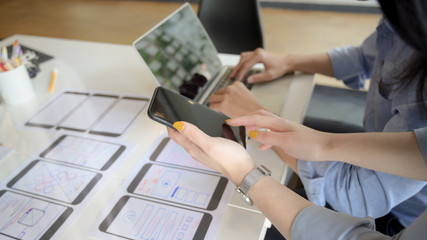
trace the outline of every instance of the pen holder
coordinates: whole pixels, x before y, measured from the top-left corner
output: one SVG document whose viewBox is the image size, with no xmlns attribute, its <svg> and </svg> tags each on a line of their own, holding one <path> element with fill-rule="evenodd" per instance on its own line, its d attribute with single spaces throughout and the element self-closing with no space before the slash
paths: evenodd
<svg viewBox="0 0 427 240">
<path fill-rule="evenodd" d="M 3 99 L 7 104 L 13 105 L 17 105 L 26 102 L 30 100 L 34 97 L 34 90 L 28 73 L 24 65 L 21 65 L 18 67 L 5 72 L 0 72 L 0 92 Z"/>
</svg>

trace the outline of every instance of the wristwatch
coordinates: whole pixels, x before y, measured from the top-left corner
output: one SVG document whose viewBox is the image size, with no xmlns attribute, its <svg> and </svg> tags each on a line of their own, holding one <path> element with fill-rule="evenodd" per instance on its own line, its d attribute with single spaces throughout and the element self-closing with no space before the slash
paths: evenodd
<svg viewBox="0 0 427 240">
<path fill-rule="evenodd" d="M 236 187 L 236 191 L 240 193 L 246 202 L 251 206 L 253 206 L 253 202 L 251 200 L 249 196 L 249 192 L 252 186 L 261 178 L 265 176 L 271 176 L 271 171 L 266 167 L 262 165 L 259 165 L 246 176 L 240 186 Z"/>
</svg>

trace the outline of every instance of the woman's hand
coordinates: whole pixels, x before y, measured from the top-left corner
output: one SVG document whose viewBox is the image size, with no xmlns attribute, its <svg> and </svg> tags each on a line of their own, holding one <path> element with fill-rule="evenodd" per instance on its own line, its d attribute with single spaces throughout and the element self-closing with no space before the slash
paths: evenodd
<svg viewBox="0 0 427 240">
<path fill-rule="evenodd" d="M 264 66 L 265 71 L 260 73 L 251 75 L 247 78 L 248 83 L 257 83 L 261 82 L 270 81 L 280 77 L 287 73 L 293 71 L 291 62 L 289 57 L 284 56 L 270 53 L 261 48 L 257 48 L 255 51 L 245 52 L 241 53 L 241 57 L 239 62 L 230 75 L 230 77 L 235 77 L 237 81 L 241 81 L 245 75 L 254 65 L 261 62 Z"/>
<path fill-rule="evenodd" d="M 264 150 L 269 148 L 272 146 L 277 146 L 284 150 L 287 154 L 300 159 L 305 159 L 315 161 L 323 160 L 323 152 L 328 146 L 328 142 L 330 134 L 318 131 L 279 117 L 273 114 L 263 110 L 261 110 L 245 116 L 228 120 L 227 123 L 232 126 L 245 126 L 250 137 L 256 141 L 262 143 L 259 149 Z"/>
<path fill-rule="evenodd" d="M 218 90 L 213 94 L 209 98 L 209 107 L 214 110 L 222 113 L 232 118 L 242 116 L 261 109 L 266 109 L 259 103 L 258 103 L 254 96 L 244 84 L 236 80 L 234 83 L 224 88 Z"/>
<path fill-rule="evenodd" d="M 195 159 L 209 167 L 221 173 L 233 182 L 236 186 L 240 185 L 246 175 L 251 171 L 256 168 L 256 164 L 255 164 L 246 150 L 242 146 L 235 142 L 219 137 L 211 137 L 207 135 L 195 126 L 187 122 L 175 122 L 174 126 L 178 131 L 168 128 L 168 132 L 170 137 L 181 146 Z"/>
</svg>

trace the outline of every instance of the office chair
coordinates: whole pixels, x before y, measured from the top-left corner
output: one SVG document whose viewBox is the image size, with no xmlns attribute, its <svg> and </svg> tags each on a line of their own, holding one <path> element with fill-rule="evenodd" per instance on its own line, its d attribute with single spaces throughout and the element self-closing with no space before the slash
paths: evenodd
<svg viewBox="0 0 427 240">
<path fill-rule="evenodd" d="M 255 49 L 258 47 L 264 47 L 263 31 L 260 10 L 260 5 L 258 0 L 200 0 L 198 14 L 198 16 L 208 33 L 219 53 L 239 54 L 244 51 L 250 51 Z"/>
</svg>

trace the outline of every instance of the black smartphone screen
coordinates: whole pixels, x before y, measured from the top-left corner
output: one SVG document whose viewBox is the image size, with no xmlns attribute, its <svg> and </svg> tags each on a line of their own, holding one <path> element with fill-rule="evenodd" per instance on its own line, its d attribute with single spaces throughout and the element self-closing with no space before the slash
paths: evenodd
<svg viewBox="0 0 427 240">
<path fill-rule="evenodd" d="M 152 97 L 148 111 L 149 117 L 156 121 L 173 128 L 173 123 L 177 121 L 184 121 L 189 122 L 195 125 L 204 132 L 210 136 L 215 137 L 222 137 L 233 140 L 246 147 L 245 137 L 246 136 L 244 127 L 233 127 L 226 124 L 225 120 L 230 118 L 225 115 L 220 113 L 219 113 L 188 98 L 162 87 L 157 87 Z"/>
</svg>

